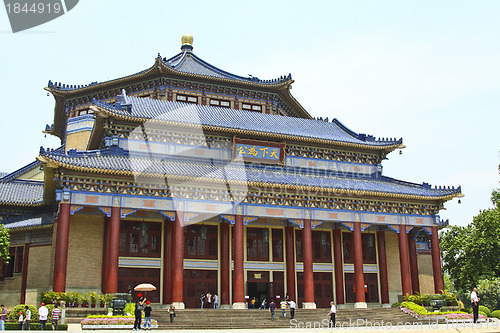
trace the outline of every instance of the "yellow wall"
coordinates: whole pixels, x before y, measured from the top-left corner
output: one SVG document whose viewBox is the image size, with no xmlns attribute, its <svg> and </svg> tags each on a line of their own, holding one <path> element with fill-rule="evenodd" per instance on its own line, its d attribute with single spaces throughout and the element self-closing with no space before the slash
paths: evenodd
<svg viewBox="0 0 500 333">
<path fill-rule="evenodd" d="M 418 264 L 420 291 L 421 294 L 434 294 L 434 284 L 432 264 L 432 258 L 431 254 L 418 254 L 417 256 Z"/>
<path fill-rule="evenodd" d="M 80 132 L 71 133 L 66 136 L 65 148 L 66 152 L 72 149 L 76 149 L 79 151 L 86 150 L 90 138 L 91 132 L 92 131 L 78 131 Z"/>
<path fill-rule="evenodd" d="M 401 278 L 400 263 L 399 254 L 398 235 L 394 232 L 385 232 L 386 251 L 388 278 L 389 296 L 389 300 L 391 304 L 398 301 L 398 295 L 402 294 Z"/>
</svg>

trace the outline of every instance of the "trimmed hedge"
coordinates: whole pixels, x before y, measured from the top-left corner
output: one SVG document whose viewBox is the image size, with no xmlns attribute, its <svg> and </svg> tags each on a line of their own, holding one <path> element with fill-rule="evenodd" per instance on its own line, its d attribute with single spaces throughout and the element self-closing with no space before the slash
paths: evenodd
<svg viewBox="0 0 500 333">
<path fill-rule="evenodd" d="M 491 313 L 491 311 L 485 306 L 480 305 L 479 307 L 479 311 L 484 312 L 484 314 L 488 317 L 490 317 Z"/>
<path fill-rule="evenodd" d="M 495 318 L 500 319 L 500 310 L 496 310 L 492 312 L 491 312 L 490 316 Z"/>
<path fill-rule="evenodd" d="M 19 323 L 17 322 L 6 322 L 5 325 L 5 330 L 19 330 Z M 34 322 L 30 322 L 30 330 L 40 330 L 40 323 Z M 67 324 L 59 324 L 58 326 L 58 330 L 61 331 L 67 331 L 68 327 L 67 328 Z M 51 323 L 47 322 L 45 326 L 45 331 L 50 331 L 52 330 Z"/>
</svg>

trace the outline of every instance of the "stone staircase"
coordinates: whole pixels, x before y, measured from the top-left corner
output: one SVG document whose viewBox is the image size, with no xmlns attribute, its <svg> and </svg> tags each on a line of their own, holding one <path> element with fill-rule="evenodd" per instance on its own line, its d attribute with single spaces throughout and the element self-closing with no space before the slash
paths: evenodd
<svg viewBox="0 0 500 333">
<path fill-rule="evenodd" d="M 328 323 L 327 319 L 328 309 L 297 309 L 295 315 L 295 321 L 290 321 L 289 311 L 286 319 L 281 318 L 281 310 L 277 309 L 275 313 L 275 320 L 272 322 L 270 313 L 267 309 L 263 310 L 253 309 L 243 310 L 221 309 L 217 310 L 209 309 L 195 309 L 177 310 L 174 323 L 170 323 L 167 309 L 153 309 L 152 317 L 158 321 L 160 329 L 246 329 L 250 328 L 254 329 L 265 328 L 304 328 L 308 327 L 325 328 Z M 361 327 L 373 325 L 385 326 L 390 322 L 394 327 L 399 323 L 416 323 L 421 321 L 410 316 L 395 308 L 371 308 L 367 309 L 337 309 L 337 325 L 343 324 L 346 327 Z M 424 321 L 423 326 L 428 325 L 428 321 Z"/>
</svg>

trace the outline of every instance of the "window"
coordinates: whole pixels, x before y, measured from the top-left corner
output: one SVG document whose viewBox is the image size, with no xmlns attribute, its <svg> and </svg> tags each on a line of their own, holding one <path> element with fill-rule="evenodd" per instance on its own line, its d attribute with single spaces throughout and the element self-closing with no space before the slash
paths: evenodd
<svg viewBox="0 0 500 333">
<path fill-rule="evenodd" d="M 273 257 L 273 261 L 280 262 L 284 261 L 283 260 L 283 230 L 281 229 L 272 229 L 272 241 Z"/>
<path fill-rule="evenodd" d="M 251 261 L 269 261 L 269 230 L 266 228 L 247 228 L 247 260 Z"/>
<path fill-rule="evenodd" d="M 261 105 L 245 103 L 242 103 L 242 109 L 245 110 L 257 112 L 261 112 L 262 111 L 262 107 Z"/>
<path fill-rule="evenodd" d="M 190 103 L 194 103 L 197 104 L 198 102 L 198 97 L 194 96 L 185 95 L 181 95 L 177 94 L 176 96 L 176 100 L 178 101 Z"/>
<path fill-rule="evenodd" d="M 298 262 L 302 262 L 303 260 L 303 248 L 302 243 L 302 230 L 296 230 L 295 236 L 296 254 L 296 261 Z"/>
<path fill-rule="evenodd" d="M 120 256 L 143 257 L 161 257 L 161 223 L 130 221 L 121 221 L 120 227 L 119 250 Z"/>
<path fill-rule="evenodd" d="M 329 231 L 312 231 L 313 257 L 313 262 L 332 262 L 331 251 L 331 239 Z"/>
<path fill-rule="evenodd" d="M 368 264 L 376 264 L 376 249 L 375 234 L 371 233 L 362 233 L 362 247 L 363 263 Z M 354 255 L 353 238 L 351 233 L 343 232 L 343 241 L 344 263 L 354 263 Z"/>
<path fill-rule="evenodd" d="M 211 259 L 216 260 L 218 252 L 218 230 L 217 226 L 191 225 L 184 228 L 184 257 L 191 259 Z"/>
<path fill-rule="evenodd" d="M 210 105 L 216 106 L 225 107 L 229 108 L 230 106 L 230 101 L 225 100 L 211 99 L 210 100 Z"/>
<path fill-rule="evenodd" d="M 9 247 L 9 255 L 10 259 L 8 261 L 4 260 L 1 261 L 0 270 L 1 268 L 0 277 L 0 281 L 3 281 L 5 277 L 13 277 L 15 273 L 22 273 L 23 269 L 24 251 L 24 246 L 17 246 L 15 247 Z"/>
</svg>

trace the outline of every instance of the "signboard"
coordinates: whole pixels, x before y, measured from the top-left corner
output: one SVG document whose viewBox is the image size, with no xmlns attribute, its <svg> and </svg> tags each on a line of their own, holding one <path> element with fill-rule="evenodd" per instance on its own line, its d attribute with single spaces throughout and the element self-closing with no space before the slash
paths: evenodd
<svg viewBox="0 0 500 333">
<path fill-rule="evenodd" d="M 234 137 L 233 142 L 233 158 L 239 155 L 243 157 L 244 161 L 262 163 L 284 165 L 285 151 L 286 142 L 279 142 L 281 143 L 257 140 L 243 139 Z"/>
</svg>

